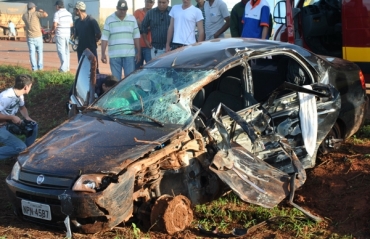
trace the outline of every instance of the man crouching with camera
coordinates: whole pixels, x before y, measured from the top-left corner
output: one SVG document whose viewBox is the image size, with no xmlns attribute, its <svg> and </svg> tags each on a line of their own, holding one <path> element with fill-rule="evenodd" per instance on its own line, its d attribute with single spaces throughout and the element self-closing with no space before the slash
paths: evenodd
<svg viewBox="0 0 370 239">
<path fill-rule="evenodd" d="M 29 117 L 27 109 L 25 106 L 24 95 L 29 93 L 32 87 L 33 79 L 30 75 L 22 74 L 16 77 L 14 87 L 7 89 L 0 93 L 0 160 L 15 156 L 24 150 L 34 142 L 37 136 L 38 126 L 36 122 Z M 24 142 L 13 134 L 23 135 L 27 136 Z M 23 120 L 15 114 L 19 111 L 25 120 Z"/>
</svg>

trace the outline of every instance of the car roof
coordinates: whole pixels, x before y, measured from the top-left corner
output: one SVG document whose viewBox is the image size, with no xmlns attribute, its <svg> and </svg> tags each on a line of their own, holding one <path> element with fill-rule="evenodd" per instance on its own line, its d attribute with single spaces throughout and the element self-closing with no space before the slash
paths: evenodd
<svg viewBox="0 0 370 239">
<path fill-rule="evenodd" d="M 174 50 L 162 55 L 159 57 L 154 59 L 144 66 L 144 68 L 160 67 L 169 68 L 189 68 L 208 69 L 212 69 L 221 63 L 235 56 L 238 51 L 249 52 L 257 50 L 262 52 L 274 49 L 285 48 L 299 50 L 298 47 L 292 44 L 276 41 L 245 38 L 224 38 L 220 39 L 215 39 L 208 41 L 201 42 Z"/>
</svg>

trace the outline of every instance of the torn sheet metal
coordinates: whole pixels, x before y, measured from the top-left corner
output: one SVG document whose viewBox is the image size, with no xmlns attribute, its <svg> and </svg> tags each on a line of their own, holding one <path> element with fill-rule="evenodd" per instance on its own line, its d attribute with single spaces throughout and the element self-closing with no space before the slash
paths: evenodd
<svg viewBox="0 0 370 239">
<path fill-rule="evenodd" d="M 227 151 L 226 160 L 233 162 L 231 169 L 219 170 L 213 166 L 221 164 L 219 162 L 225 161 L 224 152 L 219 151 L 214 158 L 213 165 L 209 168 L 219 176 L 221 180 L 231 187 L 236 194 L 244 201 L 269 208 L 273 207 L 290 194 L 288 188 L 290 180 L 290 176 L 287 174 L 271 166 L 249 152 L 242 147 L 233 143 L 232 148 Z"/>
<path fill-rule="evenodd" d="M 235 142 L 230 142 L 230 137 L 228 131 L 222 123 L 221 116 L 221 112 L 225 112 L 241 126 L 247 133 L 253 143 L 256 141 L 256 135 L 251 133 L 251 126 L 237 114 L 221 103 L 217 110 L 213 115 L 218 129 L 224 141 L 225 149 L 217 152 L 210 167 L 210 169 L 220 177 L 226 184 L 230 186 L 233 190 L 242 200 L 265 207 L 270 208 L 274 207 L 290 194 L 289 187 L 291 176 L 265 162 L 240 145 Z M 282 149 L 291 159 L 296 173 L 298 174 L 296 186 L 299 187 L 306 181 L 306 173 L 300 161 L 290 146 L 283 137 L 279 141 Z"/>
</svg>

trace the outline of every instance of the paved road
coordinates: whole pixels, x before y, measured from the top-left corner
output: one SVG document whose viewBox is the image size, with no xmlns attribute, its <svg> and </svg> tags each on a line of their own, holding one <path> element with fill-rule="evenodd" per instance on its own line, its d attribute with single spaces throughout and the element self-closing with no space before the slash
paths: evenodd
<svg viewBox="0 0 370 239">
<path fill-rule="evenodd" d="M 28 51 L 28 47 L 25 41 L 4 40 L 0 40 L 0 64 L 20 65 L 22 66 L 31 68 Z M 60 62 L 56 50 L 56 45 L 53 43 L 44 43 L 44 70 L 56 70 L 60 67 Z M 77 53 L 71 49 L 71 60 L 70 69 L 73 74 L 77 71 L 78 64 L 77 57 Z M 99 65 L 100 73 L 109 74 L 111 73 L 109 66 L 109 64 L 102 64 L 99 58 Z M 100 52 L 100 45 L 98 48 L 98 55 Z"/>
</svg>

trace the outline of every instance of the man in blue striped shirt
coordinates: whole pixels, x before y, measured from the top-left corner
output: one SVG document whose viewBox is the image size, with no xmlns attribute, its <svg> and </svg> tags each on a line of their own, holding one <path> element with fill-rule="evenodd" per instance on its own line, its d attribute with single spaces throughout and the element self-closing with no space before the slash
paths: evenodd
<svg viewBox="0 0 370 239">
<path fill-rule="evenodd" d="M 141 56 L 140 37 L 140 33 L 136 19 L 133 15 L 127 13 L 128 8 L 126 0 L 119 0 L 116 7 L 117 11 L 111 15 L 106 19 L 102 33 L 101 42 L 101 61 L 105 64 L 107 63 L 106 48 L 109 46 L 108 50 L 110 67 L 113 76 L 120 80 L 122 79 L 122 68 L 124 72 L 125 77 L 135 70 L 135 61 L 140 63 Z M 135 52 L 135 47 L 136 49 L 136 55 Z"/>
<path fill-rule="evenodd" d="M 143 34 L 143 38 L 147 46 L 147 47 L 151 49 L 151 57 L 153 58 L 157 57 L 165 52 L 165 48 L 167 37 L 167 32 L 170 22 L 171 17 L 169 15 L 171 8 L 169 5 L 169 0 L 158 0 L 158 7 L 152 9 L 147 12 L 144 19 L 142 23 Z M 150 29 L 152 40 L 152 42 L 148 42 L 147 35 Z"/>
</svg>

